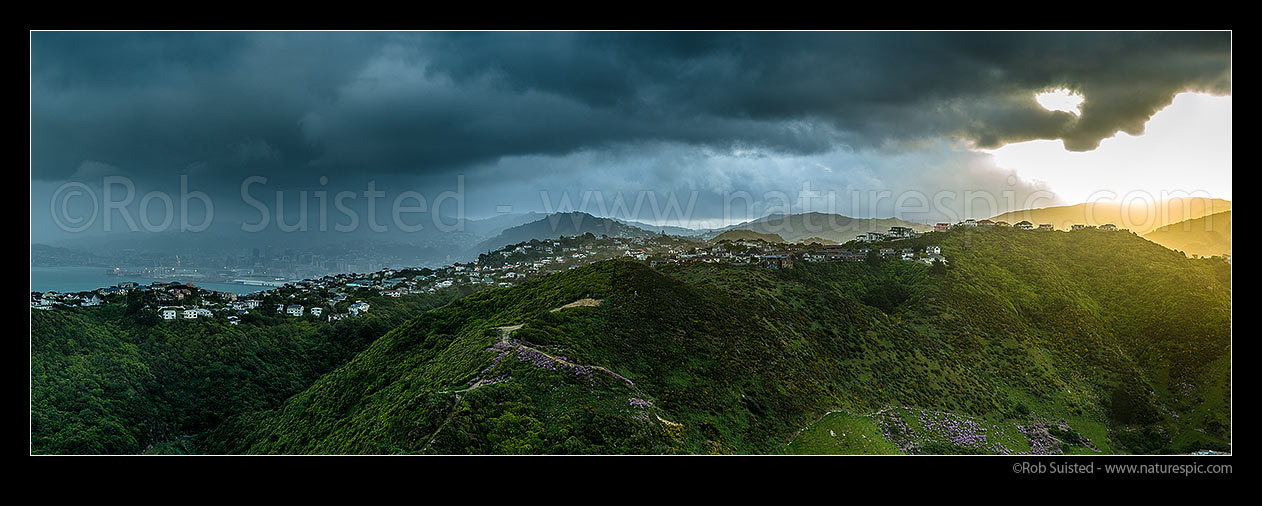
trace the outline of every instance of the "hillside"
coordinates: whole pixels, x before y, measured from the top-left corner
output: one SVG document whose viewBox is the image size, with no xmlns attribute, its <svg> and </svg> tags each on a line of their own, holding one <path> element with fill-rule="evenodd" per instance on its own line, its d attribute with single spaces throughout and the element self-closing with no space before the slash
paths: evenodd
<svg viewBox="0 0 1262 506">
<path fill-rule="evenodd" d="M 632 220 L 628 220 L 613 218 L 616 221 L 625 225 L 641 229 L 682 237 L 692 237 L 700 235 L 709 231 L 705 229 L 693 229 L 684 227 L 667 225 L 655 225 Z"/>
<path fill-rule="evenodd" d="M 36 454 L 117 454 L 198 452 L 198 437 L 232 415 L 274 407 L 311 385 L 317 378 L 350 360 L 378 337 L 408 320 L 408 315 L 447 303 L 456 293 L 446 292 L 439 294 L 370 298 L 374 311 L 363 317 L 333 322 L 265 314 L 248 314 L 239 325 L 230 325 L 223 317 L 163 322 L 135 296 L 125 304 L 31 312 L 31 451 Z"/>
<path fill-rule="evenodd" d="M 1190 259 L 1131 234 L 1091 230 L 1074 233 L 1036 233 L 997 229 L 926 234 L 908 245 L 940 244 L 951 265 L 940 274 L 917 262 L 798 263 L 794 269 L 778 270 L 723 264 L 684 264 L 652 269 L 636 261 L 606 261 L 505 288 L 477 293 L 421 314 L 377 340 L 363 352 L 278 408 L 231 418 L 210 436 L 206 450 L 234 453 L 702 453 L 859 452 L 945 453 L 1174 452 L 1229 448 L 1230 309 L 1229 266 L 1223 261 Z M 830 436 L 844 426 L 879 439 L 871 444 L 850 444 Z"/>
<path fill-rule="evenodd" d="M 815 213 L 786 215 L 773 215 L 710 232 L 702 236 L 709 238 L 730 230 L 747 230 L 767 234 L 777 234 L 787 242 L 797 242 L 810 238 L 825 239 L 839 244 L 854 240 L 856 235 L 872 232 L 888 232 L 889 228 L 896 226 L 908 227 L 918 232 L 931 230 L 932 226 L 907 221 L 896 218 L 853 218 L 835 214 Z"/>
<path fill-rule="evenodd" d="M 563 236 L 577 236 L 590 233 L 597 237 L 604 235 L 612 237 L 651 237 L 660 233 L 631 226 L 611 218 L 599 218 L 586 213 L 573 212 L 569 213 L 556 213 L 534 221 L 505 229 L 496 236 L 483 241 L 472 249 L 472 256 L 496 250 L 504 246 L 533 240 L 555 239 Z"/>
<path fill-rule="evenodd" d="M 766 234 L 744 229 L 734 229 L 725 231 L 710 240 L 711 243 L 718 243 L 724 241 L 756 241 L 760 240 L 769 243 L 785 243 L 784 239 L 777 234 Z"/>
<path fill-rule="evenodd" d="M 1162 227 L 1143 235 L 1144 238 L 1175 250 L 1182 251 L 1188 255 L 1197 255 L 1206 257 L 1231 254 L 1231 210 Z"/>
<path fill-rule="evenodd" d="M 1058 230 L 1068 230 L 1075 224 L 1094 226 L 1112 223 L 1121 228 L 1126 228 L 1142 236 L 1155 229 L 1171 224 L 1208 215 L 1231 210 L 1231 202 L 1219 199 L 1197 198 L 1163 200 L 1153 205 L 1147 201 L 1132 201 L 1129 206 L 1119 202 L 1100 202 L 1015 211 L 1002 214 L 989 219 L 1015 224 L 1021 221 L 1029 221 L 1035 224 L 1050 223 Z"/>
</svg>

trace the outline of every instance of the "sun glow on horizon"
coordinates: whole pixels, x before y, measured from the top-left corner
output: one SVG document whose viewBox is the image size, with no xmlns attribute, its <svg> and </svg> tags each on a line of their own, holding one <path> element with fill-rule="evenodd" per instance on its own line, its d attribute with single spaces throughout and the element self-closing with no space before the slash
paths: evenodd
<svg viewBox="0 0 1262 506">
<path fill-rule="evenodd" d="M 1232 159 L 1231 97 L 1188 92 L 1177 95 L 1171 104 L 1150 118 L 1142 135 L 1134 136 L 1121 132 L 1102 141 L 1095 150 L 1084 152 L 1068 152 L 1061 140 L 1040 140 L 1009 144 L 993 150 L 980 150 L 992 155 L 998 167 L 1014 170 L 1021 179 L 1042 182 L 1068 203 L 1085 202 L 1113 194 L 1118 200 L 1128 195 L 1151 195 L 1154 199 L 1196 196 L 1231 199 Z"/>
</svg>

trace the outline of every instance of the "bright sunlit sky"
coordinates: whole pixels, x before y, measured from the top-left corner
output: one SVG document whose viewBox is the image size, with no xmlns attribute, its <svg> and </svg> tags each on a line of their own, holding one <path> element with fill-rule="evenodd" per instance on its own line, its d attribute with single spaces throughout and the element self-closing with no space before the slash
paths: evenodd
<svg viewBox="0 0 1262 506">
<path fill-rule="evenodd" d="M 1000 167 L 1014 170 L 1020 178 L 1044 182 L 1066 202 L 1085 202 L 1097 191 L 1113 192 L 1120 198 L 1133 191 L 1143 191 L 1160 199 L 1162 191 L 1173 192 L 1184 191 L 1198 195 L 1231 200 L 1232 101 L 1230 96 L 1219 97 L 1195 93 L 1181 93 L 1172 104 L 1151 117 L 1142 136 L 1133 136 L 1122 132 L 1102 141 L 1096 150 L 1081 152 L 1066 151 L 1061 140 L 1042 140 L 1010 144 L 987 152 L 992 154 Z M 1076 106 L 1062 94 L 1038 100 L 1047 109 L 1071 112 Z M 1091 97 L 1079 97 L 1089 102 Z"/>
</svg>

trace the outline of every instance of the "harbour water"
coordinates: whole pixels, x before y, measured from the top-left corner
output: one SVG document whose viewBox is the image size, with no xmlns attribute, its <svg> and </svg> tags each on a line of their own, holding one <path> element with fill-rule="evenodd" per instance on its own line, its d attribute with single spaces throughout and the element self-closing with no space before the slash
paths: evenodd
<svg viewBox="0 0 1262 506">
<path fill-rule="evenodd" d="M 192 279 L 157 278 L 141 276 L 116 276 L 107 274 L 105 267 L 69 266 L 60 267 L 31 267 L 31 291 L 46 292 L 46 291 L 67 292 L 88 291 L 116 285 L 123 282 L 130 281 L 142 284 L 149 284 L 156 281 L 175 282 L 192 282 L 197 286 L 211 290 L 241 294 L 253 293 L 273 288 L 268 286 L 255 286 L 224 282 L 208 282 Z"/>
</svg>

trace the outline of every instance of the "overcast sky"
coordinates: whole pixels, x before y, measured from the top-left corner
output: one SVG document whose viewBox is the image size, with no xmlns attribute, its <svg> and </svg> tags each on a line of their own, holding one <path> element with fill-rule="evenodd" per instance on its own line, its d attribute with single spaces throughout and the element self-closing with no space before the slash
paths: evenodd
<svg viewBox="0 0 1262 506">
<path fill-rule="evenodd" d="M 1226 159 L 1210 159 L 1195 150 L 1222 150 L 1223 142 L 1184 146 L 1186 168 L 1167 170 L 1171 187 L 1202 188 L 1230 199 L 1230 33 L 219 33 L 33 33 L 31 39 L 31 154 L 33 242 L 51 221 L 53 194 L 67 182 L 80 182 L 97 191 L 106 176 L 126 176 L 140 195 L 149 190 L 178 191 L 181 180 L 214 198 L 216 219 L 238 219 L 255 211 L 241 201 L 240 186 L 251 175 L 269 179 L 252 191 L 271 206 L 273 191 L 364 191 L 369 180 L 390 197 L 409 189 L 433 199 L 439 192 L 463 189 L 466 215 L 555 210 L 569 202 L 594 214 L 610 214 L 619 195 L 630 209 L 650 191 L 657 202 L 642 202 L 638 220 L 677 221 L 657 215 L 672 195 L 689 211 L 687 226 L 722 224 L 788 206 L 792 211 L 815 210 L 858 216 L 888 216 L 900 194 L 976 191 L 1046 205 L 1081 201 L 1092 176 L 1078 171 L 1058 181 L 1056 169 L 1031 163 L 1059 154 L 1020 154 L 1004 146 L 1036 146 L 1027 141 L 1054 141 L 1051 150 L 1068 155 L 1104 152 L 1110 139 L 1142 137 L 1149 119 L 1187 91 L 1192 120 L 1173 122 L 1195 131 L 1226 124 Z M 1060 87 L 1085 97 L 1078 112 L 1047 110 L 1033 98 L 1040 92 Z M 964 212 L 958 199 L 908 218 L 930 222 Z M 1142 167 L 1119 167 L 1111 180 L 1142 179 Z M 858 196 L 889 191 L 891 199 Z"/>
</svg>

